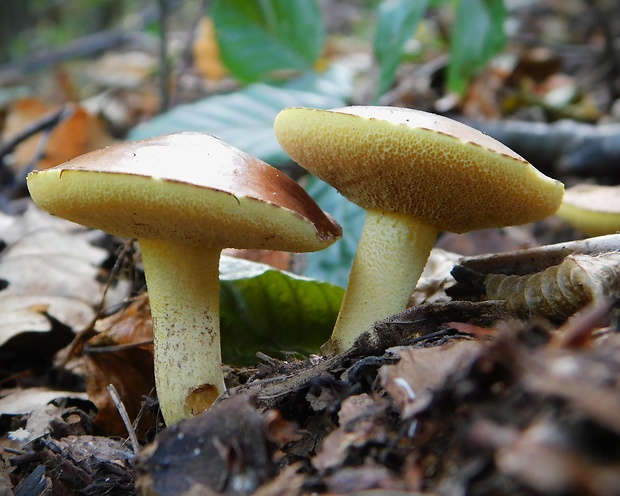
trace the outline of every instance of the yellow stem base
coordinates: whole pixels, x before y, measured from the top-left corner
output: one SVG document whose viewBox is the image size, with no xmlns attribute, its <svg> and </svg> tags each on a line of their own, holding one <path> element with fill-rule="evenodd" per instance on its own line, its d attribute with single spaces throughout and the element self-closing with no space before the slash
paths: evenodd
<svg viewBox="0 0 620 496">
<path fill-rule="evenodd" d="M 330 339 L 320 350 L 325 354 L 332 355 L 347 351 L 362 333 L 371 329 L 374 323 L 404 310 L 422 272 L 438 233 L 438 228 L 406 215 L 369 209 L 351 272 L 348 286 L 334 330 Z"/>
</svg>

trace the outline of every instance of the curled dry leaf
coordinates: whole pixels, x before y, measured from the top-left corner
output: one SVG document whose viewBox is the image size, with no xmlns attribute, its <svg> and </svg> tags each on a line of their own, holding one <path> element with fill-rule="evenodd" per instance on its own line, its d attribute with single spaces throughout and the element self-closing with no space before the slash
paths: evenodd
<svg viewBox="0 0 620 496">
<path fill-rule="evenodd" d="M 506 300 L 508 307 L 515 313 L 522 316 L 541 315 L 553 320 L 563 320 L 590 303 L 615 294 L 620 290 L 620 252 L 612 252 L 596 256 L 582 255 L 570 255 L 560 264 L 534 274 L 523 276 L 492 274 L 487 276 L 484 281 L 487 297 L 491 299 Z"/>
</svg>

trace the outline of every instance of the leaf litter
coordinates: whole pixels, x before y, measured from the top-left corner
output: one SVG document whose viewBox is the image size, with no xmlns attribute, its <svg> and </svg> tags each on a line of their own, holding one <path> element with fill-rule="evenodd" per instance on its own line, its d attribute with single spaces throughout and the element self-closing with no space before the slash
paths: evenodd
<svg viewBox="0 0 620 496">
<path fill-rule="evenodd" d="M 66 494 L 70 487 L 81 491 L 112 490 L 133 494 L 136 488 L 149 494 L 300 494 L 318 491 L 339 494 L 375 490 L 432 494 L 548 494 L 565 493 L 614 494 L 620 460 L 615 447 L 620 439 L 620 427 L 616 414 L 620 404 L 620 342 L 609 318 L 611 307 L 587 309 L 558 328 L 549 321 L 522 323 L 502 301 L 446 301 L 431 296 L 432 303 L 423 303 L 376 325 L 377 342 L 358 341 L 357 347 L 340 356 L 278 359 L 260 354 L 258 366 L 226 370 L 230 393 L 211 410 L 165 430 L 157 417 L 149 367 L 151 352 L 147 299 L 143 297 L 96 324 L 97 335 L 85 344 L 81 361 L 86 372 L 88 398 L 97 405 L 98 413 L 86 408 L 79 423 L 82 433 L 61 436 L 71 429 L 45 428 L 54 422 L 44 420 L 41 437 L 2 456 L 11 462 L 11 478 L 23 484 L 31 477 L 54 494 Z M 105 391 L 108 382 L 116 385 L 132 419 L 141 418 L 136 430 L 144 447 L 135 459 L 127 448 L 97 434 L 126 436 L 126 430 Z M 27 430 L 33 413 L 11 414 L 11 433 Z M 56 480 L 36 468 L 44 465 L 66 469 L 66 479 Z M 107 469 L 99 472 L 83 460 L 87 450 Z M 47 400 L 41 399 L 40 411 L 45 414 Z M 64 418 L 52 409 L 51 418 Z M 440 266 L 447 258 L 439 253 Z M 113 483 L 102 484 L 103 475 Z"/>
</svg>

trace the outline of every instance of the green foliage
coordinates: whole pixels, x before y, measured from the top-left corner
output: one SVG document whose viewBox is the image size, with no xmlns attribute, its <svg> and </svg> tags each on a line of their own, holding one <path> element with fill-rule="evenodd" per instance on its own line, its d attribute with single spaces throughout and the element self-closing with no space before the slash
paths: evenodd
<svg viewBox="0 0 620 496">
<path fill-rule="evenodd" d="M 375 97 L 375 101 L 390 88 L 403 55 L 403 50 L 406 43 L 412 36 L 421 20 L 428 6 L 428 0 L 383 0 L 378 7 L 378 21 L 374 43 L 374 53 L 379 66 L 378 82 Z"/>
<path fill-rule="evenodd" d="M 507 13 L 503 0 L 458 0 L 455 11 L 455 23 L 453 27 L 450 48 L 450 63 L 448 67 L 448 85 L 451 90 L 462 95 L 466 90 L 469 79 L 478 71 L 496 54 L 504 47 L 506 40 L 504 25 Z"/>
<path fill-rule="evenodd" d="M 262 0 L 258 1 L 238 0 L 216 0 L 213 5 L 211 14 L 216 28 L 216 35 L 223 63 L 238 80 L 245 82 L 252 82 L 276 76 L 278 71 L 293 70 L 302 72 L 311 68 L 320 54 L 324 43 L 325 31 L 318 2 L 314 0 Z"/>
<path fill-rule="evenodd" d="M 330 337 L 345 290 L 337 286 L 276 270 L 266 265 L 223 256 L 220 264 L 221 296 L 221 322 L 223 362 L 240 365 L 255 363 L 255 354 L 258 350 L 271 355 L 284 351 L 303 354 L 318 353 L 320 346 Z"/>
<path fill-rule="evenodd" d="M 212 11 L 222 61 L 236 78 L 245 83 L 266 79 L 292 71 L 305 72 L 313 66 L 320 54 L 324 43 L 325 29 L 320 9 L 316 0 L 215 0 Z M 450 38 L 450 63 L 448 69 L 448 87 L 453 91 L 463 95 L 470 78 L 486 64 L 490 58 L 502 49 L 506 40 L 503 27 L 506 16 L 505 0 L 381 0 L 376 7 L 377 19 L 373 49 L 378 69 L 376 93 L 372 96 L 375 102 L 392 84 L 407 42 L 412 36 L 428 8 L 445 8 L 450 5 L 454 10 L 454 23 Z"/>
</svg>

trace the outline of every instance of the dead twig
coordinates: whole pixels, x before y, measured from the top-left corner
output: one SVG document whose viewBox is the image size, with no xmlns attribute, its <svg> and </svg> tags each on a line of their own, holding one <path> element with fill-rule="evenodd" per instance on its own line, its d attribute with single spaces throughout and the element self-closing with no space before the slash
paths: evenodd
<svg viewBox="0 0 620 496">
<path fill-rule="evenodd" d="M 114 385 L 110 383 L 107 387 L 109 393 L 122 419 L 126 429 L 128 433 L 133 452 L 136 454 L 139 452 L 139 445 L 135 431 L 127 413 L 126 409 Z"/>
</svg>

